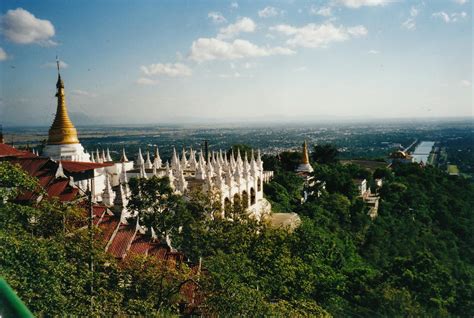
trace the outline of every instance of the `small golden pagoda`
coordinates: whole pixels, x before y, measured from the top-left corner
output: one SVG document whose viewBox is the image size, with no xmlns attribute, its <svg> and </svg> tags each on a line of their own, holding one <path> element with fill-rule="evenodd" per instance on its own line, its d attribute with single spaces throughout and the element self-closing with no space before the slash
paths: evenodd
<svg viewBox="0 0 474 318">
<path fill-rule="evenodd" d="M 313 172 L 313 169 L 309 161 L 309 155 L 308 150 L 307 143 L 308 142 L 304 141 L 302 149 L 302 160 L 300 164 L 296 170 L 296 172 L 303 173 L 305 173 L 304 174 Z"/>
<path fill-rule="evenodd" d="M 59 71 L 59 61 L 57 61 L 58 73 L 58 78 L 56 86 L 57 88 L 57 92 L 55 96 L 57 97 L 57 109 L 56 113 L 55 118 L 52 125 L 49 130 L 48 143 L 52 145 L 59 144 L 75 144 L 79 142 L 76 129 L 73 124 L 68 115 L 64 89 L 64 84 L 61 78 Z"/>
<path fill-rule="evenodd" d="M 303 149 L 302 160 L 302 164 L 309 164 L 309 157 L 307 145 L 306 139 L 303 144 Z"/>
</svg>

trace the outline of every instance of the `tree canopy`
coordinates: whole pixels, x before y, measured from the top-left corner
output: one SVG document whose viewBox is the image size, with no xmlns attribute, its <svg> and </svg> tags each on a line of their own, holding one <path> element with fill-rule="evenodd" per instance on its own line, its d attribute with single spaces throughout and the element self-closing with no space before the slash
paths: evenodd
<svg viewBox="0 0 474 318">
<path fill-rule="evenodd" d="M 470 317 L 474 312 L 474 185 L 468 181 L 429 166 L 422 168 L 415 164 L 401 164 L 372 173 L 354 165 L 343 165 L 333 161 L 314 163 L 314 178 L 325 182 L 325 189 L 315 184 L 319 193 L 302 202 L 300 197 L 305 180 L 293 172 L 296 156 L 289 154 L 265 157 L 265 164 L 276 169 L 274 179 L 264 186 L 265 197 L 281 212 L 297 212 L 302 219 L 301 225 L 292 232 L 282 229 L 274 229 L 247 216 L 242 207 L 232 212 L 234 219 L 222 215 L 218 197 L 191 192 L 185 200 L 171 192 L 167 178 L 130 181 L 132 193 L 130 208 L 141 213 L 140 223 L 154 228 L 160 235 L 170 234 L 174 246 L 184 253 L 190 262 L 173 270 L 158 261 L 140 257 L 131 257 L 119 265 L 97 245 L 94 249 L 97 264 L 94 277 L 87 266 L 90 247 L 87 234 L 80 230 L 81 214 L 74 205 L 64 205 L 53 200 L 27 205 L 14 204 L 8 194 L 0 210 L 0 272 L 35 314 L 40 315 L 144 315 L 155 316 L 176 313 L 182 300 L 176 291 L 185 281 L 196 280 L 202 302 L 199 310 L 207 316 L 273 316 L 277 317 L 338 316 L 388 317 L 397 316 Z M 353 182 L 354 178 L 383 178 L 378 216 L 373 222 L 368 215 L 368 207 L 356 193 Z M 0 178 L 4 187 L 34 189 L 36 181 L 1 163 Z M 92 308 L 88 287 L 93 277 L 96 288 Z M 197 264 L 201 264 L 204 275 L 196 277 L 192 269 Z"/>
</svg>

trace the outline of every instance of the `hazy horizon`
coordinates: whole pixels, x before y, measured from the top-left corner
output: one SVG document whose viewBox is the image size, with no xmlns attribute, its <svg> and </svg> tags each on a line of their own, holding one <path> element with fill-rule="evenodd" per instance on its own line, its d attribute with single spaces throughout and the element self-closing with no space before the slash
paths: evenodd
<svg viewBox="0 0 474 318">
<path fill-rule="evenodd" d="M 438 124 L 461 123 L 474 124 L 474 116 L 456 117 L 438 117 L 382 118 L 353 118 L 331 117 L 316 119 L 306 119 L 296 118 L 292 120 L 285 119 L 277 120 L 251 120 L 228 118 L 222 119 L 218 122 L 211 118 L 189 118 L 189 121 L 182 120 L 133 123 L 120 122 L 114 123 L 109 122 L 105 123 L 101 122 L 85 122 L 71 116 L 76 128 L 95 128 L 99 127 L 110 128 L 116 128 L 120 127 L 127 128 L 150 128 L 159 126 L 163 127 L 184 128 L 219 128 L 217 129 L 227 128 L 252 127 L 250 128 L 261 127 L 273 127 L 284 126 L 295 127 L 313 125 L 320 125 L 323 127 L 328 125 L 343 126 L 352 124 L 356 125 L 373 124 L 414 124 L 418 123 L 427 124 L 431 123 Z M 48 130 L 51 123 L 39 125 L 2 124 L 4 130 L 27 128 L 31 129 L 36 128 L 44 130 Z"/>
<path fill-rule="evenodd" d="M 220 122 L 273 122 L 391 118 L 395 119 L 472 117 L 472 4 L 469 0 L 423 1 L 361 0 L 290 1 L 196 1 L 190 2 L 114 1 L 63 2 L 54 0 L 40 1 L 3 1 L 0 13 L 0 124 L 7 126 L 49 126 L 56 110 L 55 91 L 56 78 L 55 55 L 59 56 L 69 110 L 76 124 L 89 123 L 96 125 Z"/>
</svg>

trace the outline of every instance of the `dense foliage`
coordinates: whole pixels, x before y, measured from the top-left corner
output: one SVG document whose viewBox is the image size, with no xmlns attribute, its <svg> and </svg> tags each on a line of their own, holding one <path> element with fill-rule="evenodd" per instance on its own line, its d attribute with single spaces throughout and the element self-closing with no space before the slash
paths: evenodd
<svg viewBox="0 0 474 318">
<path fill-rule="evenodd" d="M 314 177 L 322 182 L 308 184 L 293 172 L 300 158 L 299 154 L 290 152 L 264 158 L 265 168 L 275 170 L 275 178 L 264 186 L 265 195 L 277 211 L 298 213 L 302 219 L 302 225 L 292 232 L 282 229 L 275 229 L 247 217 L 240 206 L 232 210 L 233 221 L 221 215 L 217 197 L 192 192 L 186 200 L 173 194 L 166 179 L 134 180 L 130 185 L 132 192 L 130 207 L 139 212 L 141 224 L 154 229 L 158 235 L 171 237 L 173 246 L 184 253 L 192 265 L 201 263 L 205 273 L 197 281 L 204 300 L 200 308 L 204 315 L 297 317 L 302 316 L 361 316 L 365 317 L 396 316 L 471 317 L 474 312 L 474 186 L 463 178 L 451 176 L 436 168 L 407 164 L 370 172 L 353 165 L 342 165 L 336 161 L 330 146 L 318 150 L 329 157 L 314 164 Z M 7 201 L 0 208 L 0 253 L 0 275 L 4 276 L 35 313 L 82 315 L 89 312 L 89 286 L 92 275 L 87 266 L 89 254 L 87 231 L 79 229 L 76 208 L 63 206 L 51 200 L 34 206 L 20 206 Z M 176 311 L 179 298 L 177 291 L 183 282 L 194 278 L 188 265 L 172 271 L 161 263 L 142 257 L 131 258 L 119 266 L 98 247 L 93 250 L 97 260 L 93 312 L 104 315 L 120 314 L 157 315 Z M 353 180 L 365 178 L 375 192 L 373 178 L 383 178 L 384 184 L 380 190 L 381 201 L 378 216 L 373 222 L 367 215 L 368 207 L 358 195 Z M 301 194 L 304 189 L 317 194 L 302 203 Z M 24 183 L 26 188 L 36 188 L 30 181 Z M 38 222 L 29 222 L 32 214 Z"/>
<path fill-rule="evenodd" d="M 94 234 L 96 238 L 91 245 L 87 222 L 87 213 L 75 203 L 66 204 L 45 196 L 35 179 L 28 176 L 18 167 L 4 162 L 0 164 L 0 235 L 0 274 L 11 286 L 34 314 L 38 316 L 79 316 L 146 315 L 155 316 L 176 312 L 180 301 L 176 286 L 190 279 L 192 272 L 185 265 L 175 269 L 160 261 L 146 260 L 138 256 L 133 256 L 119 266 L 114 259 L 104 252 L 104 245 L 97 239 L 100 235 L 97 229 Z M 45 197 L 39 203 L 19 204 L 12 202 L 18 193 L 25 190 L 36 191 Z M 94 272 L 89 268 L 91 251 L 94 259 Z"/>
</svg>

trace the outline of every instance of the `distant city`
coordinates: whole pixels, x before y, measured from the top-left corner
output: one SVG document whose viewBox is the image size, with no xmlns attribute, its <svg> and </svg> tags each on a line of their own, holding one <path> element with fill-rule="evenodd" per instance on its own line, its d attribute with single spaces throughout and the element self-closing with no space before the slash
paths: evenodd
<svg viewBox="0 0 474 318">
<path fill-rule="evenodd" d="M 463 173 L 473 176 L 474 172 L 474 152 L 473 121 L 468 119 L 461 120 L 432 120 L 372 122 L 358 122 L 339 124 L 316 123 L 312 124 L 263 124 L 259 126 L 249 125 L 242 127 L 216 128 L 202 125 L 191 128 L 185 125 L 127 126 L 78 126 L 80 140 L 88 151 L 109 148 L 112 158 L 119 159 L 123 147 L 131 155 L 137 155 L 139 147 L 145 152 L 159 146 L 161 156 L 168 161 L 171 157 L 174 146 L 179 151 L 184 147 L 192 147 L 198 150 L 203 144 L 204 140 L 208 140 L 211 149 L 228 149 L 235 144 L 246 144 L 255 148 L 260 148 L 264 154 L 275 154 L 288 150 L 298 150 L 302 140 L 307 140 L 309 145 L 331 143 L 338 147 L 341 159 L 384 159 L 395 149 L 403 149 L 413 144 L 410 150 L 413 154 L 415 161 L 427 161 L 429 152 L 435 146 L 443 150 L 442 158 L 435 158 L 439 160 L 444 159 L 444 164 L 456 165 Z M 47 127 L 6 127 L 4 133 L 6 142 L 21 147 L 40 147 L 42 142 L 47 136 Z M 428 141 L 431 143 L 423 143 L 420 148 L 421 141 Z"/>
</svg>

